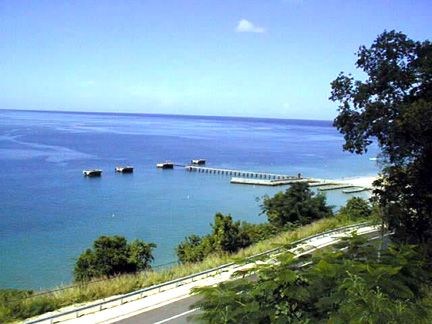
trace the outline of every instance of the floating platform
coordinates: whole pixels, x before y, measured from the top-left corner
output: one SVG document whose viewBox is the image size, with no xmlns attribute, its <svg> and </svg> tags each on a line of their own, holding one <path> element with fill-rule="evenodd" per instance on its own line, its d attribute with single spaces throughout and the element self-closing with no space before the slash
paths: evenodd
<svg viewBox="0 0 432 324">
<path fill-rule="evenodd" d="M 349 184 L 341 184 L 339 185 L 330 185 L 326 187 L 320 187 L 319 186 L 318 191 L 323 191 L 338 190 L 342 189 L 353 188 L 357 187 L 357 186 Z"/>
<path fill-rule="evenodd" d="M 115 171 L 119 173 L 133 173 L 134 169 L 132 166 L 119 166 L 115 168 Z"/>
<path fill-rule="evenodd" d="M 343 193 L 348 194 L 361 192 L 366 191 L 372 190 L 371 188 L 363 187 L 358 187 L 350 189 L 342 190 Z"/>
<path fill-rule="evenodd" d="M 173 169 L 174 167 L 174 163 L 172 162 L 162 162 L 164 163 L 160 163 L 156 164 L 157 168 L 166 169 Z"/>
<path fill-rule="evenodd" d="M 192 161 L 191 159 L 191 164 L 194 165 L 204 165 L 206 164 L 206 160 L 204 159 L 193 159 Z"/>
<path fill-rule="evenodd" d="M 83 170 L 83 175 L 89 177 L 96 177 L 101 176 L 102 172 L 102 170 L 98 169 L 93 169 L 91 170 Z"/>
<path fill-rule="evenodd" d="M 289 185 L 298 182 L 308 182 L 308 180 L 306 179 L 269 179 L 271 180 L 261 179 L 245 178 L 237 177 L 233 177 L 230 182 L 233 184 L 257 185 L 262 186 L 274 186 Z"/>
<path fill-rule="evenodd" d="M 309 183 L 309 187 L 315 187 L 332 186 L 341 185 L 340 183 L 330 182 L 326 182 L 315 180 L 316 181 L 312 181 Z"/>
</svg>

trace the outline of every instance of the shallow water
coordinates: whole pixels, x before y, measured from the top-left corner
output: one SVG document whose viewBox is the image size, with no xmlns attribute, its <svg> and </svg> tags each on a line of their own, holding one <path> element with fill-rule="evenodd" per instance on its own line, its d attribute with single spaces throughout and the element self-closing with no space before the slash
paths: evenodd
<svg viewBox="0 0 432 324">
<path fill-rule="evenodd" d="M 71 280 L 71 271 L 77 256 L 101 234 L 119 234 L 131 239 L 139 238 L 159 245 L 155 251 L 155 265 L 175 261 L 174 246 L 190 233 L 204 234 L 210 231 L 210 224 L 216 211 L 231 214 L 234 218 L 251 222 L 263 222 L 257 198 L 284 189 L 238 185 L 230 185 L 230 176 L 187 172 L 180 168 L 173 170 L 161 170 L 154 168 L 157 162 L 169 160 L 184 164 L 195 158 L 206 158 L 209 166 L 297 175 L 298 171 L 309 177 L 335 178 L 372 175 L 376 174 L 376 164 L 367 158 L 377 155 L 374 146 L 366 156 L 356 156 L 342 151 L 343 139 L 328 121 L 285 120 L 209 117 L 192 117 L 149 115 L 36 112 L 2 110 L 0 114 L 0 195 L 1 199 L 0 220 L 0 287 L 29 288 L 51 287 Z M 339 192 L 327 193 L 328 203 L 337 206 L 350 196 Z M 86 178 L 82 176 L 82 169 L 99 168 L 104 170 L 102 178 Z M 115 165 L 134 165 L 135 173 L 126 175 L 114 174 Z"/>
</svg>

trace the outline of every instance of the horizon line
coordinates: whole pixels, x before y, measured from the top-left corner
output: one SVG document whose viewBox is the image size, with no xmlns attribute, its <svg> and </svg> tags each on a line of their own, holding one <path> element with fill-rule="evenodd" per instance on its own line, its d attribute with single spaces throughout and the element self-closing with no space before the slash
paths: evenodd
<svg viewBox="0 0 432 324">
<path fill-rule="evenodd" d="M 207 118 L 217 118 L 250 119 L 279 120 L 288 120 L 309 121 L 332 122 L 334 119 L 321 119 L 299 118 L 275 117 L 267 117 L 245 116 L 223 115 L 204 115 L 196 114 L 198 115 L 188 114 L 162 113 L 126 112 L 119 112 L 97 111 L 89 111 L 67 110 L 51 110 L 29 109 L 18 109 L 0 108 L 0 111 L 15 111 L 32 112 L 41 113 L 45 112 L 54 113 L 79 114 L 107 115 L 138 115 L 160 117 L 172 117 Z"/>
</svg>

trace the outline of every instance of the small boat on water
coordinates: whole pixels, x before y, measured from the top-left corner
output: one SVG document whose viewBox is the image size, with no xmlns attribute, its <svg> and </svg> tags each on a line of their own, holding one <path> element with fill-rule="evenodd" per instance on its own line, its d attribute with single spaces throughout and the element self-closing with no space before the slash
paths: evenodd
<svg viewBox="0 0 432 324">
<path fill-rule="evenodd" d="M 133 173 L 134 169 L 132 166 L 117 166 L 115 169 L 116 172 L 121 173 Z"/>
<path fill-rule="evenodd" d="M 174 168 L 174 164 L 175 163 L 171 162 L 166 161 L 168 162 L 159 163 L 155 166 L 157 166 L 157 168 L 166 169 L 172 169 Z"/>
<path fill-rule="evenodd" d="M 101 176 L 102 172 L 102 170 L 98 169 L 93 169 L 91 170 L 83 170 L 83 174 L 84 176 L 93 177 Z"/>
<path fill-rule="evenodd" d="M 194 165 L 205 165 L 206 161 L 205 159 L 193 159 L 192 161 L 191 159 L 191 164 Z"/>
</svg>

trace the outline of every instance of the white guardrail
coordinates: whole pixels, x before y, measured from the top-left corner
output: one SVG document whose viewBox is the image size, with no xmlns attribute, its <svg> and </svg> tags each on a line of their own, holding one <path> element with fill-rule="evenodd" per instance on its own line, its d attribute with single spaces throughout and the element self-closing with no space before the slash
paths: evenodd
<svg viewBox="0 0 432 324">
<path fill-rule="evenodd" d="M 79 317 L 117 306 L 146 297 L 164 291 L 181 286 L 188 283 L 196 281 L 219 274 L 227 270 L 228 268 L 236 265 L 236 263 L 233 262 L 194 274 L 152 286 L 129 293 L 105 299 L 101 301 L 97 301 L 88 305 L 78 307 L 44 317 L 40 317 L 36 319 L 24 321 L 25 324 L 44 323 L 54 323 Z M 369 221 L 357 224 L 341 227 L 311 236 L 289 243 L 290 246 L 297 246 L 317 238 L 324 237 L 353 230 L 372 225 Z M 250 260 L 282 251 L 283 247 L 279 247 L 245 258 L 246 260 Z"/>
</svg>

